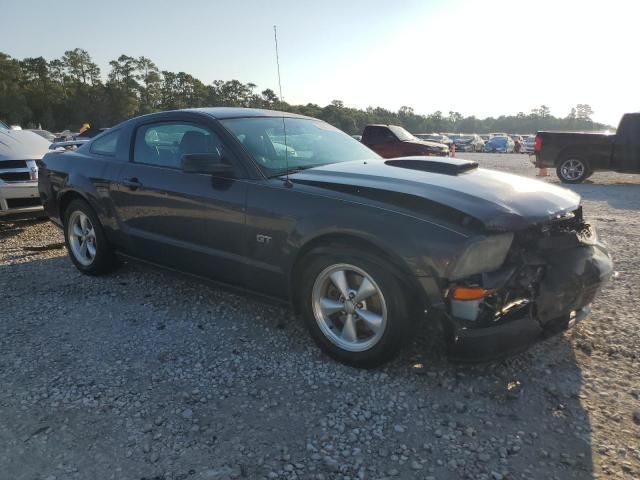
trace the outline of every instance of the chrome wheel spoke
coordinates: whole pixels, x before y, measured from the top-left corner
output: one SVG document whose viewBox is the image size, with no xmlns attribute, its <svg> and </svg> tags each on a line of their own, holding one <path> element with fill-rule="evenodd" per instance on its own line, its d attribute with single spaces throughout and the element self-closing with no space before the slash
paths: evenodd
<svg viewBox="0 0 640 480">
<path fill-rule="evenodd" d="M 562 174 L 566 179 L 571 180 L 575 180 L 579 178 L 584 175 L 586 167 L 580 160 L 571 159 L 564 162 L 561 167 Z"/>
<path fill-rule="evenodd" d="M 373 284 L 367 277 L 364 277 L 360 286 L 353 300 L 356 303 L 366 299 L 373 295 L 377 293 L 376 287 Z"/>
<path fill-rule="evenodd" d="M 80 214 L 80 223 L 83 233 L 87 234 L 86 233 L 89 229 L 88 222 L 88 218 L 86 215 L 82 214 Z"/>
<path fill-rule="evenodd" d="M 70 253 L 76 261 L 84 266 L 90 266 L 94 260 L 97 254 L 96 233 L 89 217 L 81 211 L 77 210 L 70 215 L 67 231 Z"/>
<path fill-rule="evenodd" d="M 349 289 L 346 277 L 346 272 L 343 270 L 339 270 L 334 272 L 329 276 L 332 282 L 340 292 L 344 298 L 348 298 Z"/>
<path fill-rule="evenodd" d="M 347 314 L 343 328 L 341 333 L 341 337 L 348 342 L 355 342 L 357 339 L 357 335 L 355 327 L 355 320 L 353 314 Z"/>
<path fill-rule="evenodd" d="M 382 326 L 383 321 L 383 317 L 377 313 L 364 309 L 359 309 L 356 311 L 359 316 L 375 334 L 378 332 Z"/>
<path fill-rule="evenodd" d="M 314 282 L 311 298 L 313 314 L 320 330 L 326 338 L 341 349 L 351 352 L 360 352 L 368 350 L 378 343 L 386 331 L 387 321 L 387 307 L 383 293 L 373 277 L 356 265 L 344 264 L 332 264 L 320 272 Z"/>
<path fill-rule="evenodd" d="M 341 311 L 344 309 L 344 304 L 336 300 L 331 299 L 326 297 L 320 299 L 320 305 L 324 314 L 328 316 Z"/>
</svg>

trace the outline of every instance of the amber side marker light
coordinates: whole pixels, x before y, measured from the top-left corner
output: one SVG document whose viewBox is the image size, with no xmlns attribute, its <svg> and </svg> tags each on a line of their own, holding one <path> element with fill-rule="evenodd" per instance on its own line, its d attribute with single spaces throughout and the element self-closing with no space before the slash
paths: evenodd
<svg viewBox="0 0 640 480">
<path fill-rule="evenodd" d="M 456 300 L 478 300 L 482 299 L 487 296 L 495 293 L 495 290 L 488 290 L 483 288 L 477 287 L 455 287 L 450 290 L 450 298 Z"/>
</svg>

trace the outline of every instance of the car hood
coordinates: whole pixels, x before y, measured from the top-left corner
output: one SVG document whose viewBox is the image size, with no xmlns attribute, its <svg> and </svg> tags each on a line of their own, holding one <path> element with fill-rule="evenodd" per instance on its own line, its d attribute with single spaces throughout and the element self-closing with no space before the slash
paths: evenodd
<svg viewBox="0 0 640 480">
<path fill-rule="evenodd" d="M 452 214 L 452 210 L 473 218 L 482 223 L 485 229 L 496 231 L 515 231 L 565 215 L 579 207 L 580 196 L 569 190 L 540 181 L 502 172 L 478 168 L 476 163 L 458 159 L 434 159 L 434 157 L 406 157 L 392 160 L 373 160 L 336 163 L 306 170 L 290 175 L 290 181 L 345 193 L 350 196 L 361 197 L 358 201 L 365 203 L 382 204 L 387 208 L 402 211 L 407 211 L 420 218 L 433 217 L 434 213 L 453 221 L 460 220 L 459 216 Z"/>
<path fill-rule="evenodd" d="M 409 140 L 407 141 L 403 141 L 403 143 L 413 145 L 424 146 L 429 147 L 433 149 L 441 149 L 448 148 L 445 144 L 437 142 L 432 141 L 420 140 Z"/>
<path fill-rule="evenodd" d="M 7 160 L 26 160 L 41 159 L 44 154 L 48 152 L 50 142 L 33 132 L 22 130 L 12 130 L 0 129 L 0 161 Z"/>
</svg>

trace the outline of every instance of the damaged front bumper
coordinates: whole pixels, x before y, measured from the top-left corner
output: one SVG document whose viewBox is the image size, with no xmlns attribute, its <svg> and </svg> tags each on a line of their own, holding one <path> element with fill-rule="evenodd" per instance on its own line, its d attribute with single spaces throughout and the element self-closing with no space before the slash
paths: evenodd
<svg viewBox="0 0 640 480">
<path fill-rule="evenodd" d="M 448 346 L 449 356 L 454 359 L 464 361 L 479 361 L 490 360 L 521 351 L 538 341 L 564 331 L 589 315 L 591 309 L 590 304 L 610 278 L 613 272 L 613 264 L 605 246 L 598 241 L 590 245 L 582 244 L 572 247 L 549 248 L 543 252 L 544 267 L 535 286 L 535 293 L 531 297 L 513 303 L 489 320 L 479 321 L 471 321 L 455 317 L 449 308 L 450 341 Z"/>
</svg>

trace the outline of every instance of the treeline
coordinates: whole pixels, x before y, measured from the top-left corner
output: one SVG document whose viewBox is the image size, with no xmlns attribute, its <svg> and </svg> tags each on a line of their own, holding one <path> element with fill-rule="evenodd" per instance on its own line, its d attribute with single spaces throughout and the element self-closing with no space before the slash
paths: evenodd
<svg viewBox="0 0 640 480">
<path fill-rule="evenodd" d="M 528 113 L 521 112 L 515 115 L 481 119 L 451 111 L 447 114 L 437 111 L 428 115 L 417 115 L 411 107 L 402 107 L 397 113 L 380 107 L 370 107 L 365 110 L 345 107 L 342 101 L 336 100 L 323 107 L 314 104 L 296 105 L 281 102 L 273 90 L 268 89 L 258 92 L 256 85 L 235 80 L 225 81 L 217 80 L 207 85 L 188 73 L 159 70 L 153 61 L 145 57 L 134 58 L 124 54 L 109 63 L 110 69 L 105 79 L 87 51 L 77 48 L 66 52 L 61 58 L 48 61 L 42 57 L 17 59 L 0 52 L 0 120 L 28 128 L 40 127 L 53 131 L 66 129 L 77 130 L 85 121 L 96 127 L 108 127 L 134 116 L 157 111 L 206 106 L 230 106 L 278 109 L 320 118 L 351 134 L 361 133 L 364 126 L 371 123 L 399 124 L 414 133 L 431 132 L 467 132 L 484 133 L 496 131 L 511 133 L 527 133 L 539 130 L 599 130 L 614 128 L 591 121 L 593 111 L 589 105 L 579 104 L 563 118 L 553 116 L 545 105 Z"/>
</svg>

